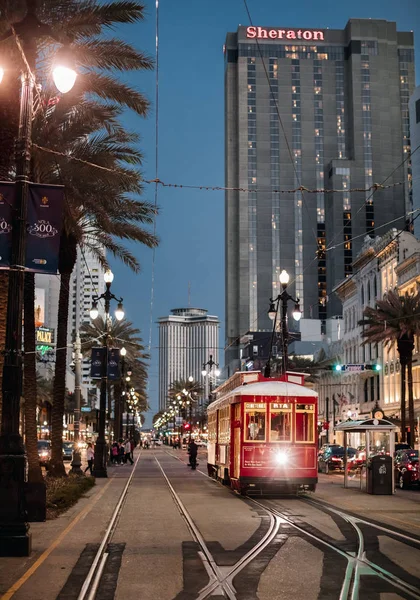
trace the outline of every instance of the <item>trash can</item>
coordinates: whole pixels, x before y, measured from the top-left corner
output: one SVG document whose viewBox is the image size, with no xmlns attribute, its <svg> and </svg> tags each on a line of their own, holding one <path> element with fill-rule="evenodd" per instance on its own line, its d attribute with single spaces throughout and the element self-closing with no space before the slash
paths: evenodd
<svg viewBox="0 0 420 600">
<path fill-rule="evenodd" d="M 381 455 L 376 455 L 369 459 L 367 466 L 367 492 L 371 494 L 380 495 L 393 495 L 392 482 L 392 476 L 393 460 L 391 456 Z"/>
</svg>

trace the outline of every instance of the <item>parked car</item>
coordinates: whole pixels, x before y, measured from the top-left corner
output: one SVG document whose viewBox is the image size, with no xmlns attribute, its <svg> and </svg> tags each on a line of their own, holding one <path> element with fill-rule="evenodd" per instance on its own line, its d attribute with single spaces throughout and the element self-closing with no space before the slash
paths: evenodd
<svg viewBox="0 0 420 600">
<path fill-rule="evenodd" d="M 413 448 L 407 443 L 396 443 L 394 448 L 395 452 L 394 456 L 395 456 L 397 451 L 404 450 L 413 450 Z"/>
<path fill-rule="evenodd" d="M 73 452 L 74 448 L 74 444 L 75 443 L 71 442 L 66 441 L 68 442 L 63 442 L 62 446 L 63 452 L 63 460 L 72 460 Z"/>
<path fill-rule="evenodd" d="M 207 448 L 207 441 L 205 440 L 195 440 L 196 445 L 200 447 Z"/>
<path fill-rule="evenodd" d="M 318 472 L 325 472 L 327 475 L 330 471 L 337 470 L 344 470 L 344 446 L 333 445 L 328 447 L 318 458 Z M 347 459 L 348 469 L 351 468 L 355 458 L 356 453 L 356 449 L 349 447 L 347 450 Z"/>
<path fill-rule="evenodd" d="M 41 466 L 48 466 L 51 456 L 51 444 L 50 440 L 38 440 L 37 444 L 38 448 L 38 452 L 39 460 Z"/>
<path fill-rule="evenodd" d="M 419 456 L 418 450 L 408 449 L 397 450 L 394 461 L 395 471 L 395 480 L 396 484 L 400 489 L 404 489 L 410 487 L 414 484 L 420 485 Z"/>
<path fill-rule="evenodd" d="M 329 449 L 330 448 L 340 448 L 342 447 L 338 444 L 334 444 L 326 443 L 328 444 L 323 444 L 321 448 L 318 451 L 318 457 L 325 453 L 325 451 Z"/>
<path fill-rule="evenodd" d="M 356 468 L 360 467 L 366 464 L 366 447 L 364 446 L 358 446 L 356 451 L 355 458 L 355 464 Z"/>
</svg>

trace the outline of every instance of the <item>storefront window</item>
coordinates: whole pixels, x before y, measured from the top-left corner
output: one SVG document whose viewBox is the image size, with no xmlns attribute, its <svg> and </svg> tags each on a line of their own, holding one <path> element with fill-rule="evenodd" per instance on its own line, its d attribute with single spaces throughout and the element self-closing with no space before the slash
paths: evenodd
<svg viewBox="0 0 420 600">
<path fill-rule="evenodd" d="M 287 442 L 291 441 L 291 404 L 286 404 L 274 403 L 271 405 L 270 426 L 270 442 Z"/>
<path fill-rule="evenodd" d="M 263 403 L 245 403 L 245 420 L 244 441 L 257 442 L 265 441 L 266 415 L 266 405 Z"/>
<path fill-rule="evenodd" d="M 296 404 L 296 442 L 314 442 L 315 436 L 315 423 L 314 404 Z"/>
</svg>

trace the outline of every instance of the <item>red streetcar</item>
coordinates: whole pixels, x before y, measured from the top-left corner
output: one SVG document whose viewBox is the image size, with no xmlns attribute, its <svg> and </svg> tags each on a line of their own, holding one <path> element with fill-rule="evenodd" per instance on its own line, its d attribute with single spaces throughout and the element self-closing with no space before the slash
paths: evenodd
<svg viewBox="0 0 420 600">
<path fill-rule="evenodd" d="M 317 411 L 318 393 L 303 385 L 304 375 L 290 372 L 278 379 L 267 379 L 259 372 L 238 372 L 216 390 L 216 400 L 208 406 L 208 473 L 243 495 L 252 494 L 296 493 L 300 489 L 315 490 L 317 479 Z"/>
</svg>

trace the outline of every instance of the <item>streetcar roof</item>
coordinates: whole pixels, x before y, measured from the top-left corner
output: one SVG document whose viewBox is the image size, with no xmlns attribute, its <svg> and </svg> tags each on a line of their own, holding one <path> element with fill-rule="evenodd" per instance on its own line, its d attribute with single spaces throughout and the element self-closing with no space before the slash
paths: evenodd
<svg viewBox="0 0 420 600">
<path fill-rule="evenodd" d="M 264 381 L 262 382 L 250 383 L 236 388 L 227 394 L 219 398 L 210 404 L 208 408 L 208 411 L 216 410 L 222 404 L 229 399 L 229 404 L 233 402 L 234 397 L 239 396 L 283 396 L 306 397 L 318 398 L 318 393 L 309 388 L 289 382 L 281 381 Z"/>
</svg>

